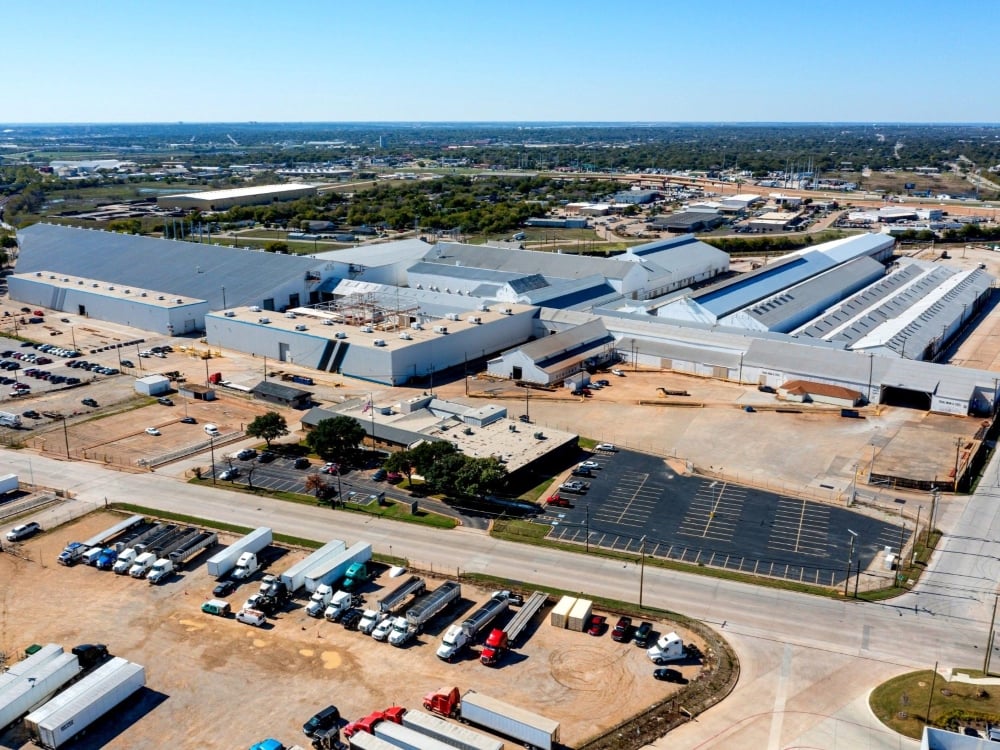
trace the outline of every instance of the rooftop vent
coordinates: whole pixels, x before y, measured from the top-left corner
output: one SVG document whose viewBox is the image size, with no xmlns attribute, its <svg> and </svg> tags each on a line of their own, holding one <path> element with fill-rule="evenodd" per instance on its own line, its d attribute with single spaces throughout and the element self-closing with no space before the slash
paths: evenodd
<svg viewBox="0 0 1000 750">
<path fill-rule="evenodd" d="M 507 315 L 512 315 L 513 313 L 512 309 L 508 307 L 509 308 L 504 308 L 501 310 L 502 314 Z"/>
<path fill-rule="evenodd" d="M 490 310 L 489 306 L 485 303 L 483 303 L 479 305 L 478 310 L 480 311 L 487 312 Z"/>
<path fill-rule="evenodd" d="M 228 310 L 224 312 L 224 316 L 227 317 L 231 317 L 229 318 L 235 317 L 235 312 L 230 310 Z"/>
<path fill-rule="evenodd" d="M 476 316 L 471 316 L 468 318 L 468 322 L 474 324 L 480 324 L 482 323 L 482 319 L 480 317 Z"/>
<path fill-rule="evenodd" d="M 337 331 L 335 334 L 335 338 L 340 339 L 345 339 L 348 337 L 347 336 L 346 332 L 342 331 Z"/>
<path fill-rule="evenodd" d="M 453 321 L 458 321 L 460 316 L 456 313 L 448 313 L 446 316 L 447 319 Z"/>
<path fill-rule="evenodd" d="M 285 317 L 290 319 L 294 319 L 298 316 L 293 312 L 285 312 Z"/>
<path fill-rule="evenodd" d="M 261 312 L 261 308 L 256 305 L 254 305 L 249 308 L 251 312 Z"/>
<path fill-rule="evenodd" d="M 399 338 L 403 340 L 412 340 L 412 335 L 405 331 L 399 334 Z"/>
<path fill-rule="evenodd" d="M 263 324 L 268 324 L 271 322 L 269 318 L 265 317 L 262 317 L 258 319 L 258 323 Z"/>
<path fill-rule="evenodd" d="M 93 289 L 94 288 L 98 288 L 99 286 L 99 284 L 95 282 L 95 283 L 92 284 Z"/>
<path fill-rule="evenodd" d="M 372 333 L 373 331 L 373 327 L 367 325 L 360 328 L 361 332 L 368 333 Z"/>
<path fill-rule="evenodd" d="M 43 273 L 41 272 L 36 272 L 36 277 L 42 277 L 43 275 Z"/>
<path fill-rule="evenodd" d="M 165 299 L 166 298 L 162 295 L 158 295 L 157 298 L 157 300 L 161 300 L 161 301 Z"/>
<path fill-rule="evenodd" d="M 147 293 L 145 292 L 141 292 L 140 295 L 142 297 L 147 297 Z"/>
<path fill-rule="evenodd" d="M 50 279 L 54 279 L 56 278 L 54 274 L 50 274 L 49 277 Z M 36 275 L 41 276 L 41 272 Z"/>
<path fill-rule="evenodd" d="M 109 285 L 108 288 L 108 290 L 113 290 L 116 288 L 112 285 Z"/>
<path fill-rule="evenodd" d="M 414 322 L 410 324 L 410 328 L 414 330 L 422 330 L 423 328 L 422 324 L 418 322 Z"/>
<path fill-rule="evenodd" d="M 303 324 L 299 324 L 295 326 L 295 330 L 298 331 L 303 331 L 307 330 L 307 326 Z"/>
<path fill-rule="evenodd" d="M 322 322 L 323 325 L 331 326 L 335 324 L 334 323 L 333 321 L 329 319 L 323 319 Z"/>
<path fill-rule="evenodd" d="M 386 346 L 386 341 L 382 339 L 375 339 L 373 343 L 375 347 L 382 347 Z"/>
<path fill-rule="evenodd" d="M 439 334 L 447 334 L 449 329 L 445 326 L 437 325 L 439 326 L 434 326 L 433 331 Z"/>
</svg>

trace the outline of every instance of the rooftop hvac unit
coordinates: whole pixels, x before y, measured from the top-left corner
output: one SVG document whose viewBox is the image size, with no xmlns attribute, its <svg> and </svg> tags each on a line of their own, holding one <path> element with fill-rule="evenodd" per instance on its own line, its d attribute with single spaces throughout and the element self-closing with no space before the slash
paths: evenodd
<svg viewBox="0 0 1000 750">
<path fill-rule="evenodd" d="M 228 310 L 224 312 L 224 316 L 227 317 L 231 317 L 229 318 L 235 317 L 235 312 L 230 310 Z"/>
<path fill-rule="evenodd" d="M 163 295 L 158 295 L 156 299 L 161 301 L 166 299 L 165 298 Z"/>
<path fill-rule="evenodd" d="M 62 277 L 62 281 L 68 283 L 70 279 L 68 277 L 64 277 L 63 279 Z"/>
<path fill-rule="evenodd" d="M 147 297 L 147 293 L 145 292 L 141 292 L 140 295 L 140 297 Z"/>
<path fill-rule="evenodd" d="M 373 327 L 367 325 L 360 328 L 361 332 L 368 333 L 372 333 L 373 331 Z"/>
<path fill-rule="evenodd" d="M 131 290 L 129 289 L 125 289 L 124 292 L 124 294 L 129 295 L 131 292 Z"/>
<path fill-rule="evenodd" d="M 386 346 L 386 341 L 383 339 L 375 339 L 373 343 L 375 347 L 382 347 Z"/>
<path fill-rule="evenodd" d="M 109 285 L 108 288 L 109 290 L 113 290 L 116 288 L 113 286 Z"/>
<path fill-rule="evenodd" d="M 307 330 L 307 326 L 303 324 L 299 324 L 295 326 L 295 330 L 298 331 L 303 331 Z"/>
<path fill-rule="evenodd" d="M 331 326 L 335 324 L 334 323 L 333 321 L 329 319 L 323 319 L 322 322 L 323 325 Z"/>
<path fill-rule="evenodd" d="M 249 308 L 251 312 L 261 312 L 261 308 L 256 305 L 254 305 Z"/>
<path fill-rule="evenodd" d="M 271 322 L 269 318 L 265 317 L 262 317 L 258 319 L 258 323 L 263 324 L 268 324 Z"/>
<path fill-rule="evenodd" d="M 36 277 L 42 277 L 43 275 L 43 273 L 41 272 L 36 272 Z"/>
<path fill-rule="evenodd" d="M 512 309 L 508 307 L 509 308 L 503 308 L 501 312 L 505 315 L 512 315 L 513 313 Z"/>
<path fill-rule="evenodd" d="M 84 285 L 84 281 L 82 280 L 78 280 L 78 285 Z"/>
<path fill-rule="evenodd" d="M 285 317 L 290 319 L 294 319 L 298 316 L 293 312 L 285 312 Z"/>
<path fill-rule="evenodd" d="M 456 313 L 448 313 L 446 316 L 447 319 L 453 321 L 458 321 L 460 316 Z"/>
<path fill-rule="evenodd" d="M 345 339 L 348 337 L 347 336 L 346 332 L 342 331 L 337 331 L 335 334 L 335 338 L 340 339 Z"/>
<path fill-rule="evenodd" d="M 447 334 L 448 330 L 446 326 L 442 326 L 438 325 L 440 326 L 435 326 L 433 329 L 434 332 L 440 334 Z"/>
<path fill-rule="evenodd" d="M 49 277 L 50 279 L 54 279 L 56 278 L 54 274 L 50 274 Z M 37 275 L 35 276 L 40 276 L 42 275 L 41 272 L 39 272 L 35 274 Z"/>
<path fill-rule="evenodd" d="M 407 332 L 403 332 L 399 334 L 399 338 L 405 340 L 412 340 L 412 335 Z"/>
<path fill-rule="evenodd" d="M 183 299 L 181 298 L 175 298 L 174 301 L 177 304 L 181 304 L 183 303 Z"/>
<path fill-rule="evenodd" d="M 479 311 L 488 312 L 490 309 L 488 305 L 489 304 L 483 303 L 479 305 L 478 309 Z"/>
<path fill-rule="evenodd" d="M 422 330 L 423 328 L 422 324 L 418 322 L 414 322 L 410 324 L 410 328 L 414 330 Z"/>
<path fill-rule="evenodd" d="M 474 324 L 480 324 L 482 323 L 482 319 L 480 317 L 476 316 L 471 316 L 468 318 L 468 322 Z"/>
</svg>

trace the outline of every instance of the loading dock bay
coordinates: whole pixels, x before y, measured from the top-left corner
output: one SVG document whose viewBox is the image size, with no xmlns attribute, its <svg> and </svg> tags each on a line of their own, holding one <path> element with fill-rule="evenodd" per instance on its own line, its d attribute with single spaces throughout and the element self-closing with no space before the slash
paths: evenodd
<svg viewBox="0 0 1000 750">
<path fill-rule="evenodd" d="M 881 569 L 885 546 L 896 552 L 909 538 L 912 528 L 882 521 L 842 508 L 739 486 L 718 479 L 679 476 L 660 459 L 626 450 L 592 457 L 601 467 L 594 471 L 587 494 L 566 496 L 574 507 L 549 509 L 544 519 L 552 525 L 551 539 L 640 554 L 823 585 L 842 585 L 847 569 L 852 530 L 857 535 L 853 554 L 855 564 L 860 558 L 862 570 L 874 565 Z"/>
</svg>

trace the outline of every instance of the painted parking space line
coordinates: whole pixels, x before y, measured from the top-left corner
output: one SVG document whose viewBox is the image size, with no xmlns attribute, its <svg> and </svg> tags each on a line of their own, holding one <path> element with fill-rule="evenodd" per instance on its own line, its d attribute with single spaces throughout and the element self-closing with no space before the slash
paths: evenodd
<svg viewBox="0 0 1000 750">
<path fill-rule="evenodd" d="M 778 550 L 816 557 L 828 557 L 830 552 L 828 533 L 829 529 L 829 509 L 814 503 L 782 497 L 778 502 L 767 545 L 769 549 Z"/>
</svg>

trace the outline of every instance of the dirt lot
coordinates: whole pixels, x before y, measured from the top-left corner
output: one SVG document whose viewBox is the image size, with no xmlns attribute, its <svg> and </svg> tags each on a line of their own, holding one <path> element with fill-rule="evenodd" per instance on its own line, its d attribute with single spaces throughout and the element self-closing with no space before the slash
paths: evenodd
<svg viewBox="0 0 1000 750">
<path fill-rule="evenodd" d="M 121 727 L 97 729 L 85 747 L 129 748 L 174 746 L 213 748 L 245 747 L 269 735 L 292 743 L 301 737 L 301 724 L 317 709 L 334 702 L 349 720 L 395 703 L 417 708 L 423 695 L 446 684 L 477 689 L 562 721 L 562 741 L 571 746 L 678 689 L 651 679 L 652 666 L 640 647 L 615 643 L 607 633 L 599 638 L 549 627 L 547 616 L 499 669 L 484 668 L 471 653 L 462 663 L 446 664 L 433 653 L 447 624 L 444 617 L 407 649 L 398 650 L 335 624 L 307 617 L 298 605 L 261 629 L 200 613 L 199 606 L 210 594 L 213 582 L 205 571 L 203 556 L 172 582 L 159 587 L 86 567 L 62 568 L 53 562 L 67 540 L 96 533 L 118 517 L 98 512 L 23 545 L 24 558 L 0 554 L 0 579 L 4 580 L 0 618 L 0 650 L 13 657 L 31 643 L 57 642 L 67 647 L 83 642 L 107 642 L 113 653 L 147 666 L 147 693 L 121 718 Z M 455 619 L 487 599 L 488 592 L 464 586 L 462 606 L 449 612 Z M 243 586 L 228 598 L 236 609 L 257 586 Z M 294 550 L 274 565 L 280 571 L 305 553 Z M 690 643 L 690 633 L 666 623 L 656 625 L 659 632 L 675 629 Z M 3 747 L 20 747 L 14 730 L 2 740 Z M 698 665 L 681 665 L 686 677 L 696 677 Z"/>
</svg>

